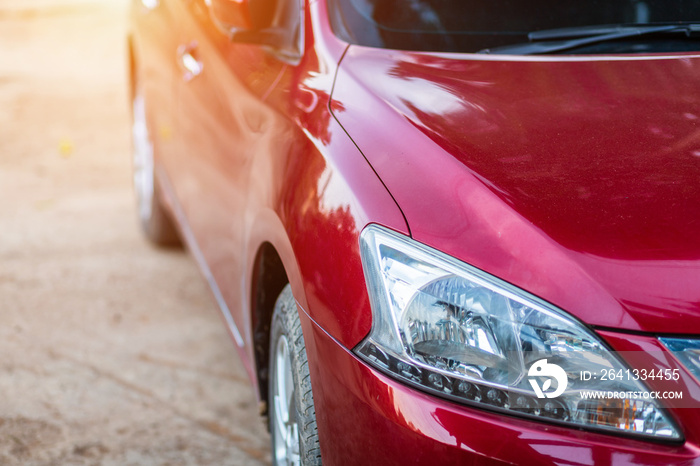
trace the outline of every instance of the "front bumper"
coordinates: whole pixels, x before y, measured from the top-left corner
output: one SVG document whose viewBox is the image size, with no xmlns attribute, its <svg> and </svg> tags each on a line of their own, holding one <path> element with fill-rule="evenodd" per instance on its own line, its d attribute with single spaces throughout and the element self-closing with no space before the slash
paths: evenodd
<svg viewBox="0 0 700 466">
<path fill-rule="evenodd" d="M 408 387 L 371 368 L 334 340 L 309 318 L 305 312 L 300 312 L 309 360 L 324 465 L 457 464 L 522 464 L 555 465 L 632 464 L 643 465 L 700 464 L 700 449 L 690 441 L 680 444 L 657 443 L 551 425 L 544 422 L 530 421 L 451 403 Z"/>
</svg>

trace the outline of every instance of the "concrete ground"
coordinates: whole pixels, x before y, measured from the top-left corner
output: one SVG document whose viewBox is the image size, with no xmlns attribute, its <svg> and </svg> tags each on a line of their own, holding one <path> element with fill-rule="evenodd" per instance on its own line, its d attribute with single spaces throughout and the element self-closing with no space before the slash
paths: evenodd
<svg viewBox="0 0 700 466">
<path fill-rule="evenodd" d="M 259 417 L 253 392 L 213 300 L 192 259 L 182 251 L 160 251 L 148 245 L 138 230 L 130 177 L 129 122 L 126 91 L 125 42 L 127 0 L 0 0 L 0 465 L 256 465 L 269 463 L 269 437 Z"/>
</svg>

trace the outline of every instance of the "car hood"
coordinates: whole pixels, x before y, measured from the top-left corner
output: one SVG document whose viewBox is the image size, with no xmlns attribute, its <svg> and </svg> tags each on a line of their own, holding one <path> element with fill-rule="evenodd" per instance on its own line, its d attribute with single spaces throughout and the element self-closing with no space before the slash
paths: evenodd
<svg viewBox="0 0 700 466">
<path fill-rule="evenodd" d="M 537 58 L 420 54 L 351 46 L 341 64 L 333 94 L 335 114 L 378 174 L 403 211 L 413 237 L 540 296 L 594 326 L 663 333 L 700 333 L 700 56 L 686 55 L 643 57 L 573 57 Z"/>
</svg>

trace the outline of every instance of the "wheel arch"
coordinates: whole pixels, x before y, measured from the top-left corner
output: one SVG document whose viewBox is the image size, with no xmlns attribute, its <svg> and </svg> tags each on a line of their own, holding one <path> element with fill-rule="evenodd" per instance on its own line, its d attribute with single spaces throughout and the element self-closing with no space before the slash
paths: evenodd
<svg viewBox="0 0 700 466">
<path fill-rule="evenodd" d="M 251 325 L 254 366 L 257 382 L 259 399 L 264 403 L 261 415 L 265 414 L 268 397 L 268 379 L 270 336 L 272 318 L 276 302 L 280 294 L 289 281 L 288 276 L 278 252 L 270 242 L 264 242 L 259 248 L 255 257 L 252 278 L 251 303 Z"/>
<path fill-rule="evenodd" d="M 302 280 L 291 242 L 281 220 L 274 211 L 265 209 L 260 215 L 251 231 L 251 243 L 256 245 L 250 266 L 249 306 L 249 325 L 252 347 L 253 367 L 259 400 L 261 401 L 261 414 L 266 414 L 268 397 L 268 378 L 270 331 L 272 318 L 276 301 L 286 285 L 290 284 L 296 301 L 301 307 L 305 306 L 305 300 Z"/>
</svg>

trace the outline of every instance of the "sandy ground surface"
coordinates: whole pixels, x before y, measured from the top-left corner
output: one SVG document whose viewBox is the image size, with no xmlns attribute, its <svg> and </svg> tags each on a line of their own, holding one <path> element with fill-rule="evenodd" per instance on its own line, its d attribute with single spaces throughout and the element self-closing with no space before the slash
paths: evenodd
<svg viewBox="0 0 700 466">
<path fill-rule="evenodd" d="M 149 246 L 138 231 L 130 178 L 129 122 L 126 93 L 125 46 L 127 0 L 0 0 L 0 465 L 250 465 L 269 464 L 268 435 L 259 418 L 253 392 L 209 292 L 192 259 L 184 252 L 157 250 Z"/>
</svg>

